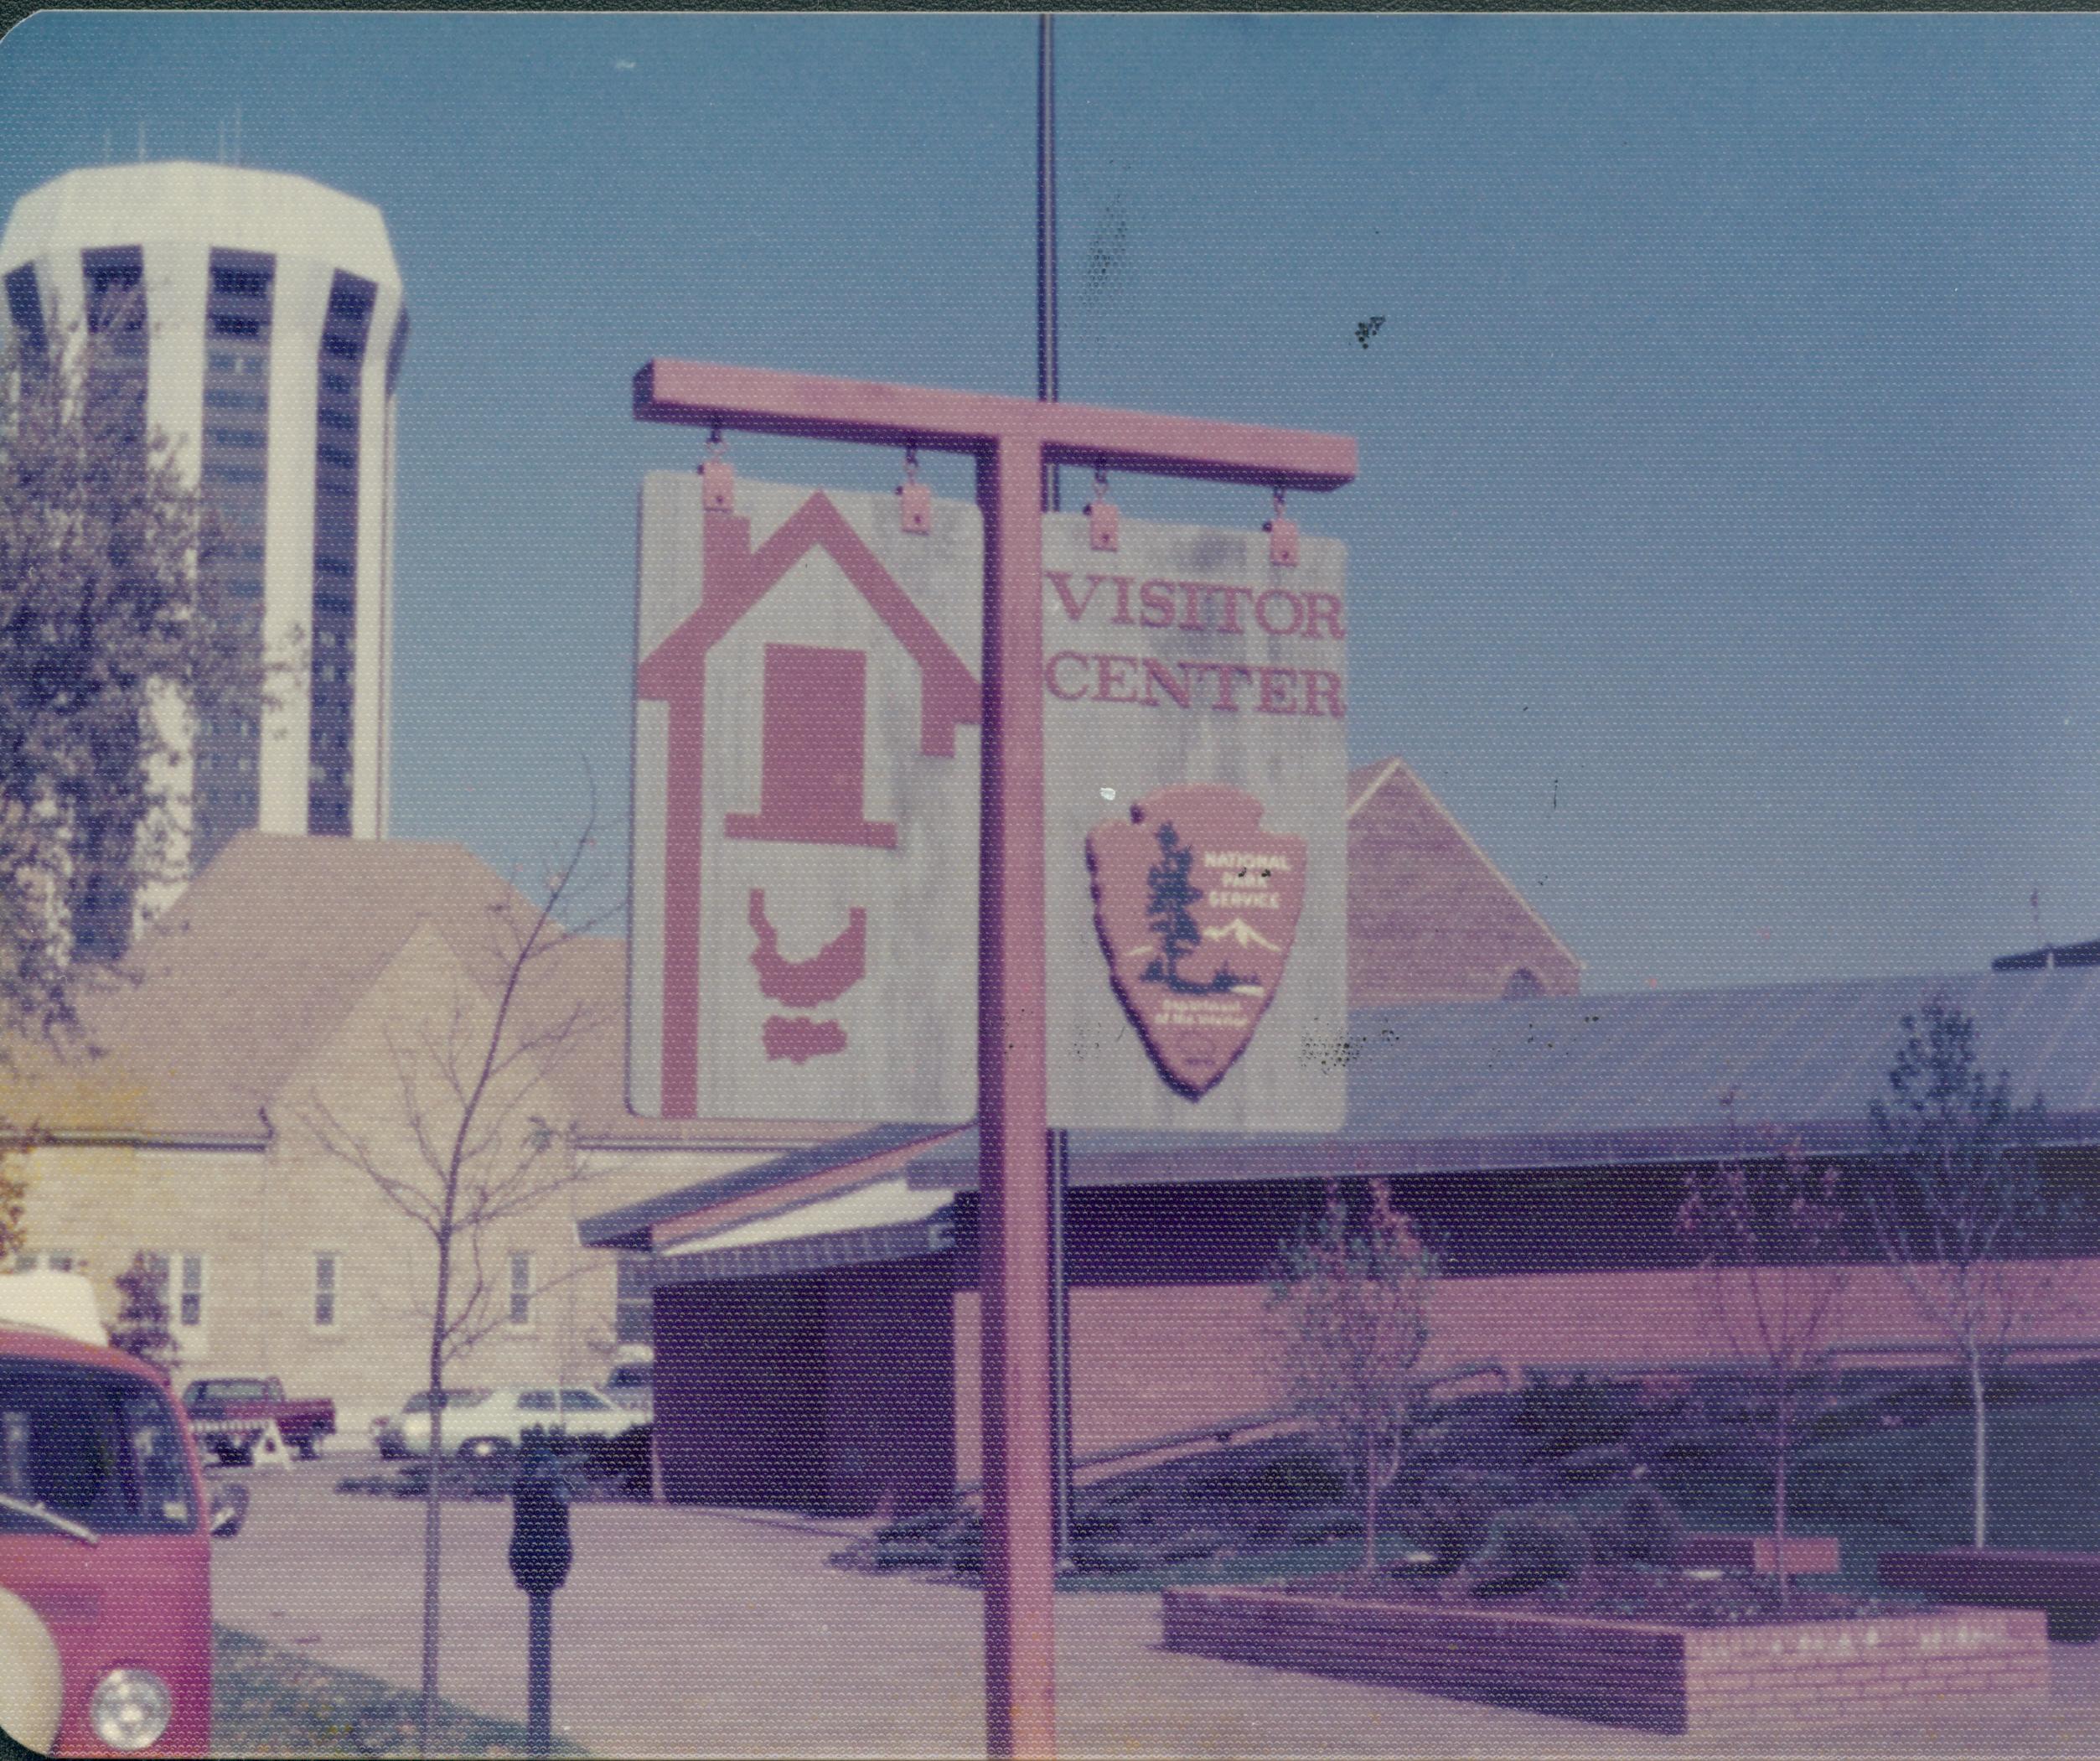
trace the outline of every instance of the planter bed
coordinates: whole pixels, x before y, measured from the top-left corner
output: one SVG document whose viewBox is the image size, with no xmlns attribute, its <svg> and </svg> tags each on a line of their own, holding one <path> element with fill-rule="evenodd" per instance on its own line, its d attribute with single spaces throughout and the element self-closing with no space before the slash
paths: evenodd
<svg viewBox="0 0 2100 1761">
<path fill-rule="evenodd" d="M 1642 1587 L 1632 1579 L 1587 1586 L 1580 1613 L 1571 1595 L 1484 1598 L 1395 1580 L 1337 1580 L 1275 1587 L 1189 1587 L 1164 1592 L 1166 1647 L 1235 1661 L 1285 1667 L 1658 1732 L 1689 1735 L 1853 1727 L 1952 1701 L 2006 1711 L 2039 1706 L 2047 1696 L 2049 1674 L 2044 1618 L 2034 1611 L 1895 1606 L 1823 1593 L 1797 1593 L 1783 1621 L 1765 1609 L 1766 1585 L 1686 1586 L 1681 1579 Z M 1663 1619 L 1596 1611 L 1606 1605 L 1637 1610 L 1654 1603 Z"/>
<path fill-rule="evenodd" d="M 2051 1639 L 2087 1643 L 2100 1638 L 2100 1553 L 1955 1548 L 1932 1551 L 1883 1552 L 1876 1565 L 1881 1583 L 1890 1587 L 1968 1604 L 2040 1609 L 2046 1613 Z"/>
</svg>

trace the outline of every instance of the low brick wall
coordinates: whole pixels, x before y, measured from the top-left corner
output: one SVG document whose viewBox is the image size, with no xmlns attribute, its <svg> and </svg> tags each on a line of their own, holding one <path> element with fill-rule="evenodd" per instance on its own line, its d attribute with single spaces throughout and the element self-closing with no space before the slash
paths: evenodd
<svg viewBox="0 0 2100 1761">
<path fill-rule="evenodd" d="M 1780 1550 L 1771 1535 L 1694 1532 L 1683 1536 L 1678 1562 L 1684 1567 L 1715 1569 L 1746 1573 L 1777 1575 Z M 1788 1536 L 1785 1547 L 1787 1570 L 1793 1575 L 1835 1575 L 1841 1570 L 1839 1540 L 1829 1536 Z"/>
<path fill-rule="evenodd" d="M 1898 1722 L 1927 1707 L 1942 1712 L 1949 1702 L 1987 1701 L 2000 1711 L 2038 1707 L 2046 1700 L 2050 1681 L 2046 1623 L 2032 1612 L 1951 1608 L 1912 1615 L 1741 1628 L 1694 1629 L 1684 1632 L 1687 1729 L 1694 1733 L 1721 1733 L 1753 1728 L 1823 1728 Z"/>
<path fill-rule="evenodd" d="M 2047 1615 L 2049 1637 L 2062 1642 L 2091 1642 L 2100 1638 L 2100 1553 L 2043 1551 L 1955 1548 L 1940 1550 L 1883 1552 L 1876 1561 L 1880 1582 L 1891 1587 L 1967 1604 L 2041 1609 Z"/>
<path fill-rule="evenodd" d="M 1670 1734 L 1725 1733 L 1751 1729 L 1830 1729 L 1875 1722 L 1930 1701 L 1987 1699 L 2003 1710 L 2037 1705 L 2046 1698 L 2049 1676 L 2044 1620 L 2031 1612 L 1956 1608 L 1891 1618 L 1703 1629 L 1441 1604 L 1388 1603 L 1259 1587 L 1192 1587 L 1163 1593 L 1166 1647 L 1236 1661 L 1296 1669 Z"/>
</svg>

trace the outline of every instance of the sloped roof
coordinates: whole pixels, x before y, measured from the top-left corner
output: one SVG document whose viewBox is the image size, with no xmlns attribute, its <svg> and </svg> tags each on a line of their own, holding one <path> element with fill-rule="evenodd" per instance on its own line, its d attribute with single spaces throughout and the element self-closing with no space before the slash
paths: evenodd
<svg viewBox="0 0 2100 1761">
<path fill-rule="evenodd" d="M 1579 989 L 1580 963 L 1403 760 L 1394 756 L 1353 771 L 1348 784 L 1348 996 L 1351 1008 L 1498 997 L 1523 971 L 1529 971 L 1540 995 L 1572 995 Z"/>
<path fill-rule="evenodd" d="M 1345 1127 L 1333 1134 L 1068 1132 L 1068 1177 L 1074 1186 L 1196 1183 L 1381 1175 L 1528 1173 L 1692 1163 L 1765 1154 L 1789 1143 L 1809 1153 L 1844 1155 L 1872 1149 L 1870 1106 L 1883 1095 L 1906 1017 L 1941 997 L 1977 1022 L 1980 1067 L 2007 1072 L 2017 1103 L 2041 1096 L 2050 1111 L 2045 1143 L 2100 1145 L 2100 967 L 2067 971 L 1970 974 L 1578 998 L 1539 998 L 1353 1012 L 1342 1055 L 1349 1060 Z M 892 1126 L 881 1140 L 840 1140 L 747 1168 L 736 1177 L 738 1197 L 777 1189 L 784 1219 L 802 1216 L 791 1194 L 795 1183 L 825 1197 L 854 1181 L 898 1172 L 897 1146 L 918 1135 L 934 1141 L 901 1167 L 913 1185 L 970 1191 L 978 1184 L 979 1133 L 928 1126 Z M 587 1246 L 649 1246 L 649 1226 L 678 1216 L 702 1237 L 719 1205 L 713 1190 L 699 1185 L 579 1223 Z"/>
<path fill-rule="evenodd" d="M 269 1135 L 262 1112 L 306 1059 L 334 1033 L 422 924 L 430 925 L 474 976 L 493 987 L 504 971 L 506 921 L 529 926 L 538 908 L 468 852 L 453 844 L 281 836 L 250 831 L 235 837 L 137 944 L 124 975 L 102 983 L 82 1001 L 86 1049 L 59 1059 L 23 1057 L 15 1111 L 63 1136 L 261 1144 Z M 788 1146 L 838 1134 L 836 1129 L 739 1121 L 661 1121 L 637 1119 L 624 1108 L 625 943 L 616 937 L 580 935 L 552 956 L 520 998 L 529 1024 L 579 1013 L 579 1025 L 551 1076 L 586 1138 L 616 1147 Z"/>
<path fill-rule="evenodd" d="M 489 909 L 510 890 L 468 852 L 453 846 L 279 836 L 250 831 L 237 836 L 137 945 L 123 973 L 101 982 L 82 1000 L 81 1019 L 91 1056 L 29 1066 L 31 1107 L 45 1124 L 59 1129 L 136 1128 L 175 1137 L 254 1141 L 266 1134 L 258 1110 L 276 1095 L 302 1059 L 339 1025 L 422 920 L 430 919 L 464 956 Z M 55 1117 L 39 1100 L 56 1100 Z"/>
<path fill-rule="evenodd" d="M 1332 1136 L 1075 1132 L 1069 1136 L 1072 1178 L 1078 1184 L 1318 1177 L 1325 1173 L 1470 1173 L 1671 1164 L 1771 1152 L 1788 1141 L 1811 1153 L 1863 1152 L 1875 1143 L 1868 1108 L 1883 1095 L 1906 1016 L 1942 997 L 1977 1022 L 1978 1066 L 2007 1072 L 2016 1103 L 2041 1096 L 2050 1113 L 2045 1142 L 2100 1144 L 2100 967 L 1456 1004 L 1351 1013 L 1347 1114 L 1342 1131 Z M 974 1131 L 934 1147 L 912 1165 L 913 1178 L 933 1184 L 974 1186 L 978 1149 Z"/>
<path fill-rule="evenodd" d="M 22 1061 L 33 1087 L 13 1110 L 64 1135 L 260 1144 L 268 1135 L 261 1111 L 345 1018 L 425 921 L 471 971 L 492 985 L 502 976 L 502 912 L 528 923 L 535 906 L 463 847 L 445 843 L 290 836 L 251 831 L 235 837 L 137 945 L 127 973 L 89 995 L 80 1011 L 95 1058 Z M 1549 992 L 1574 990 L 1579 969 L 1570 954 L 1398 759 L 1355 771 L 1349 790 L 1350 991 L 1353 1005 L 1499 995 L 1511 970 L 1528 966 Z M 615 936 L 583 935 L 570 940 L 526 997 L 535 1014 L 581 1010 L 583 1020 L 553 1075 L 585 1140 L 597 1148 L 780 1147 L 834 1142 L 865 1127 L 730 1120 L 661 1121 L 637 1117 L 625 1108 L 626 943 Z"/>
</svg>

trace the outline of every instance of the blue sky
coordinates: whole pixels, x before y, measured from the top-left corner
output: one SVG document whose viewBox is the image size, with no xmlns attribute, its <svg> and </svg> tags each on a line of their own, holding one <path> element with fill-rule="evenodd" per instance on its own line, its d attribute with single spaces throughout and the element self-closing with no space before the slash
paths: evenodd
<svg viewBox="0 0 2100 1761">
<path fill-rule="evenodd" d="M 1355 434 L 1360 481 L 1293 511 L 1352 546 L 1352 757 L 1404 756 L 1582 958 L 1593 991 L 1966 970 L 2033 940 L 2032 891 L 2055 940 L 2100 930 L 2100 20 L 2058 17 L 1104 17 L 1058 26 L 1063 393 L 1072 399 Z M 626 802 L 635 489 L 644 470 L 691 465 L 698 437 L 630 420 L 629 379 L 654 355 L 1031 394 L 1034 391 L 1032 18 L 587 16 L 47 13 L 0 40 L 0 203 L 83 163 L 219 155 L 236 121 L 246 163 L 303 174 L 376 202 L 391 226 L 414 324 L 401 396 L 394 830 L 459 841 L 525 875 L 573 835 L 595 775 L 617 891 Z M 886 488 L 895 458 L 740 438 L 742 472 Z M 1128 479 L 1115 489 L 1125 513 L 1258 524 L 1265 499 L 1243 490 Z M 934 461 L 937 489 L 966 493 L 960 466 Z"/>
</svg>

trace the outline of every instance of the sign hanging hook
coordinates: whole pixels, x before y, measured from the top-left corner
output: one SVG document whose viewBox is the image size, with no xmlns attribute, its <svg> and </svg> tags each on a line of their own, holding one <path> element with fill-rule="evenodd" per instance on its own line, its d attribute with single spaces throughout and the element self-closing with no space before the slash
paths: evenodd
<svg viewBox="0 0 2100 1761">
<path fill-rule="evenodd" d="M 904 481 L 898 485 L 900 530 L 906 534 L 930 535 L 932 525 L 932 500 L 930 485 L 918 480 L 916 443 L 908 443 L 905 453 Z"/>
<path fill-rule="evenodd" d="M 1263 526 L 1270 537 L 1270 564 L 1275 567 L 1296 567 L 1299 560 L 1299 529 L 1296 522 L 1285 515 L 1285 490 L 1280 485 L 1273 489 L 1272 516 Z"/>
<path fill-rule="evenodd" d="M 721 422 L 712 422 L 706 449 L 701 465 L 703 512 L 733 512 L 734 499 L 734 470 L 728 458 Z"/>
<path fill-rule="evenodd" d="M 1090 547 L 1096 552 L 1115 552 L 1119 547 L 1119 510 L 1108 500 L 1105 463 L 1097 462 L 1094 470 L 1094 496 L 1085 510 L 1089 520 Z"/>
</svg>

